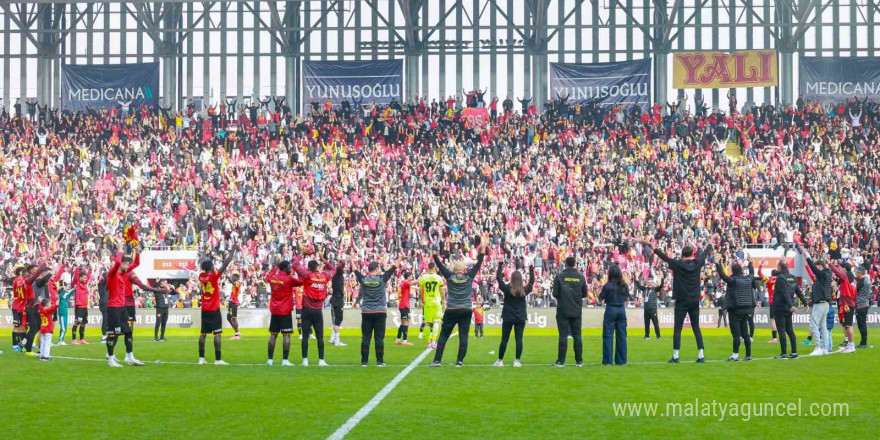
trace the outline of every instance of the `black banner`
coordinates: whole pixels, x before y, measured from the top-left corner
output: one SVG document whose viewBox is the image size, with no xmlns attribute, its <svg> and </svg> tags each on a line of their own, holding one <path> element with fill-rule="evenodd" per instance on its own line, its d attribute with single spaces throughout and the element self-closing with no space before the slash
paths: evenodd
<svg viewBox="0 0 880 440">
<path fill-rule="evenodd" d="M 311 102 L 315 99 L 322 107 L 328 98 L 334 105 L 346 99 L 353 104 L 374 102 L 380 105 L 388 105 L 393 98 L 402 103 L 403 75 L 403 60 L 384 60 L 382 61 L 303 61 L 303 93 L 304 111 L 310 111 Z"/>
<path fill-rule="evenodd" d="M 597 103 L 603 105 L 620 104 L 649 106 L 651 102 L 651 58 L 639 60 L 619 62 L 583 64 L 569 63 L 550 63 L 550 90 L 551 98 L 569 97 L 569 103 Z"/>
<path fill-rule="evenodd" d="M 144 63 L 109 65 L 65 65 L 62 70 L 62 110 L 85 110 L 86 108 L 117 107 L 129 106 L 133 108 L 142 105 L 158 107 L 159 79 L 159 62 Z"/>
<path fill-rule="evenodd" d="M 800 97 L 809 102 L 838 103 L 854 98 L 877 97 L 880 93 L 880 57 L 799 57 L 799 87 Z"/>
</svg>

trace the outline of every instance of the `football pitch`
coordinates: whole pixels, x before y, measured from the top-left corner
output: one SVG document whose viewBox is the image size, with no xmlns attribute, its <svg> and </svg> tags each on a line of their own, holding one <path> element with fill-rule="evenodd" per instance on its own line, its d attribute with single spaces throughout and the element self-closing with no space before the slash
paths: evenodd
<svg viewBox="0 0 880 440">
<path fill-rule="evenodd" d="M 224 332 L 223 356 L 230 366 L 197 365 L 197 330 L 169 329 L 166 342 L 153 342 L 152 329 L 136 329 L 134 353 L 146 366 L 110 369 L 104 360 L 105 348 L 94 329 L 86 336 L 91 345 L 53 347 L 51 363 L 9 351 L 10 335 L 0 337 L 0 408 L 6 409 L 0 429 L 0 438 L 109 438 L 204 438 L 208 439 L 267 438 L 325 439 L 345 431 L 347 439 L 410 439 L 679 438 L 877 438 L 878 378 L 880 351 L 865 349 L 856 353 L 809 357 L 812 346 L 799 345 L 801 360 L 772 360 L 780 348 L 768 342 L 770 330 L 756 331 L 752 362 L 724 363 L 732 348 L 728 329 L 704 329 L 707 364 L 695 364 L 697 351 L 690 329 L 684 330 L 681 364 L 671 366 L 671 329 L 664 329 L 663 340 L 644 340 L 641 329 L 629 328 L 629 366 L 601 366 L 601 330 L 584 329 L 584 368 L 575 368 L 569 346 L 569 366 L 551 369 L 557 350 L 555 331 L 526 329 L 523 368 L 513 368 L 514 342 L 512 337 L 503 369 L 493 367 L 500 337 L 497 329 L 488 329 L 485 339 L 471 338 L 464 368 L 453 367 L 459 339 L 450 339 L 441 368 L 428 368 L 433 352 L 424 357 L 424 343 L 411 328 L 413 346 L 395 346 L 393 336 L 386 339 L 386 368 L 377 368 L 371 347 L 370 367 L 361 368 L 358 331 L 342 331 L 347 347 L 326 346 L 328 368 L 318 368 L 315 341 L 310 341 L 310 367 L 282 367 L 280 337 L 273 367 L 265 367 L 267 331 L 246 329 L 241 340 L 228 341 L 231 331 Z M 290 360 L 300 363 L 300 341 L 293 337 Z M 645 404 L 636 417 L 623 404 Z M 122 342 L 115 349 L 120 360 L 125 356 Z M 209 337 L 206 359 L 214 361 Z M 655 415 L 644 415 L 653 403 L 657 408 Z M 838 327 L 833 334 L 839 343 L 842 333 Z M 786 414 L 767 414 L 770 407 Z"/>
</svg>

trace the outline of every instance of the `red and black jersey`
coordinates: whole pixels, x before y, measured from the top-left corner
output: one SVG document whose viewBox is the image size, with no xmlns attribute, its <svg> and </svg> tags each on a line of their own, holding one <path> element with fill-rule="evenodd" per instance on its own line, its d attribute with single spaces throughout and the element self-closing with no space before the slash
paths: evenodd
<svg viewBox="0 0 880 440">
<path fill-rule="evenodd" d="M 327 295 L 327 291 L 333 275 L 335 271 L 335 267 L 325 263 L 323 272 L 311 272 L 307 269 L 299 265 L 297 260 L 293 265 L 302 282 L 303 288 L 303 308 L 322 308 Z"/>
<path fill-rule="evenodd" d="M 64 272 L 65 268 L 62 263 L 57 270 L 55 275 L 51 278 L 47 285 L 47 289 L 49 293 L 51 301 L 54 303 L 58 303 L 58 294 L 59 296 L 58 288 L 58 284 Z"/>
<path fill-rule="evenodd" d="M 77 268 L 74 273 L 72 282 L 74 286 L 75 292 L 74 296 L 76 308 L 84 308 L 88 307 L 88 289 L 87 287 L 90 277 L 87 273 L 85 280 L 80 280 L 81 270 Z"/>
<path fill-rule="evenodd" d="M 23 276 L 19 276 L 14 279 L 12 284 L 13 290 L 12 309 L 21 312 L 25 310 L 27 295 L 25 284 L 25 279 Z"/>
<path fill-rule="evenodd" d="M 232 290 L 230 298 L 230 303 L 231 303 L 235 305 L 240 305 L 240 299 L 241 283 L 237 282 L 233 284 Z"/>
<path fill-rule="evenodd" d="M 200 284 L 201 298 L 201 307 L 202 311 L 217 311 L 220 307 L 220 296 L 219 279 L 222 273 L 218 271 L 200 274 L 198 278 Z"/>
<path fill-rule="evenodd" d="M 284 272 L 280 271 L 275 267 L 267 275 L 265 280 L 270 286 L 270 298 L 269 307 L 271 315 L 289 315 L 293 309 L 293 288 L 304 284 L 300 280 Z"/>
<path fill-rule="evenodd" d="M 406 309 L 410 308 L 411 288 L 411 282 L 408 280 L 404 280 L 401 285 L 401 291 L 398 308 L 402 309 Z"/>
<path fill-rule="evenodd" d="M 136 277 L 133 272 L 135 268 L 139 266 L 139 254 L 135 254 L 133 262 L 129 266 L 127 270 L 124 274 L 126 278 L 124 284 L 125 293 L 124 304 L 127 307 L 135 307 L 135 302 L 132 279 Z"/>
<path fill-rule="evenodd" d="M 128 282 L 125 278 L 126 274 L 119 271 L 121 264 L 122 254 L 118 254 L 114 259 L 114 263 L 107 275 L 107 287 L 108 301 L 107 306 L 111 308 L 125 307 L 125 286 Z"/>
<path fill-rule="evenodd" d="M 40 334 L 49 334 L 53 333 L 54 329 L 54 322 L 52 318 L 53 313 L 58 309 L 58 305 L 54 303 L 49 307 L 43 307 L 42 304 L 38 304 L 38 309 L 40 316 Z"/>
</svg>

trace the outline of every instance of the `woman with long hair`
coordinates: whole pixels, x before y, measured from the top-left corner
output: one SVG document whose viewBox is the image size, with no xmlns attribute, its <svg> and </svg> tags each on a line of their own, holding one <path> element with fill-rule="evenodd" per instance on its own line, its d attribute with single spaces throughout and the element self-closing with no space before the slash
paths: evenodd
<svg viewBox="0 0 880 440">
<path fill-rule="evenodd" d="M 512 328 L 515 332 L 516 354 L 513 367 L 521 367 L 520 360 L 523 348 L 523 334 L 527 318 L 526 305 L 526 296 L 532 292 L 534 284 L 534 266 L 529 266 L 529 279 L 528 284 L 524 284 L 523 275 L 519 270 L 515 270 L 511 275 L 509 284 L 504 282 L 503 273 L 504 262 L 499 262 L 496 277 L 499 289 L 503 293 L 502 326 L 502 336 L 499 348 L 499 356 L 494 366 L 503 367 L 503 361 Z"/>
<path fill-rule="evenodd" d="M 599 295 L 599 299 L 605 303 L 605 312 L 603 326 L 603 365 L 612 365 L 613 338 L 616 340 L 616 349 L 614 353 L 614 365 L 625 365 L 627 361 L 627 346 L 626 342 L 627 332 L 627 322 L 625 309 L 626 301 L 631 298 L 629 289 L 623 278 L 620 267 L 615 264 L 609 268 L 606 282 Z"/>
</svg>

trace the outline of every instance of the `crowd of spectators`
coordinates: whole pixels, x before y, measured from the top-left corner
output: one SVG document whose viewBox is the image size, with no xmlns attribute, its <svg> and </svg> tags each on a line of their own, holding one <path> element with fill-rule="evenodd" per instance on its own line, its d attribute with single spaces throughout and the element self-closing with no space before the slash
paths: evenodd
<svg viewBox="0 0 880 440">
<path fill-rule="evenodd" d="M 657 263 L 646 260 L 634 238 L 649 237 L 672 253 L 687 243 L 713 243 L 723 259 L 750 245 L 778 246 L 796 242 L 866 266 L 877 281 L 880 227 L 880 114 L 875 102 L 857 101 L 828 105 L 801 102 L 779 109 L 770 104 L 734 110 L 690 109 L 686 102 L 650 108 L 569 104 L 564 98 L 548 102 L 542 114 L 526 99 L 517 110 L 511 100 L 486 102 L 474 99 L 396 103 L 386 107 L 357 103 L 312 103 L 307 115 L 296 114 L 280 99 L 267 99 L 245 107 L 231 101 L 197 110 L 191 103 L 180 113 L 131 106 L 126 113 L 115 107 L 72 113 L 46 109 L 31 115 L 3 109 L 0 115 L 0 268 L 9 279 L 16 263 L 65 260 L 67 267 L 88 266 L 96 283 L 126 225 L 137 224 L 144 245 L 194 247 L 204 256 L 220 257 L 237 242 L 242 248 L 234 267 L 245 279 L 244 302 L 255 307 L 267 303 L 260 276 L 271 264 L 311 245 L 359 264 L 373 260 L 389 264 L 403 256 L 416 273 L 426 269 L 432 249 L 446 256 L 475 257 L 474 239 L 484 233 L 491 237 L 490 259 L 499 255 L 502 242 L 527 266 L 537 267 L 536 290 L 529 300 L 531 306 L 551 305 L 550 278 L 565 255 L 575 255 L 590 284 L 590 304 L 595 304 L 606 266 L 618 262 L 629 279 L 665 276 Z M 487 303 L 493 300 L 495 264 L 485 264 L 476 289 Z M 462 117 L 461 103 L 492 107 L 489 121 Z M 193 306 L 194 283 L 180 285 L 177 305 Z M 350 303 L 357 292 L 352 283 L 346 293 Z M 150 297 L 138 299 L 149 307 Z"/>
</svg>

